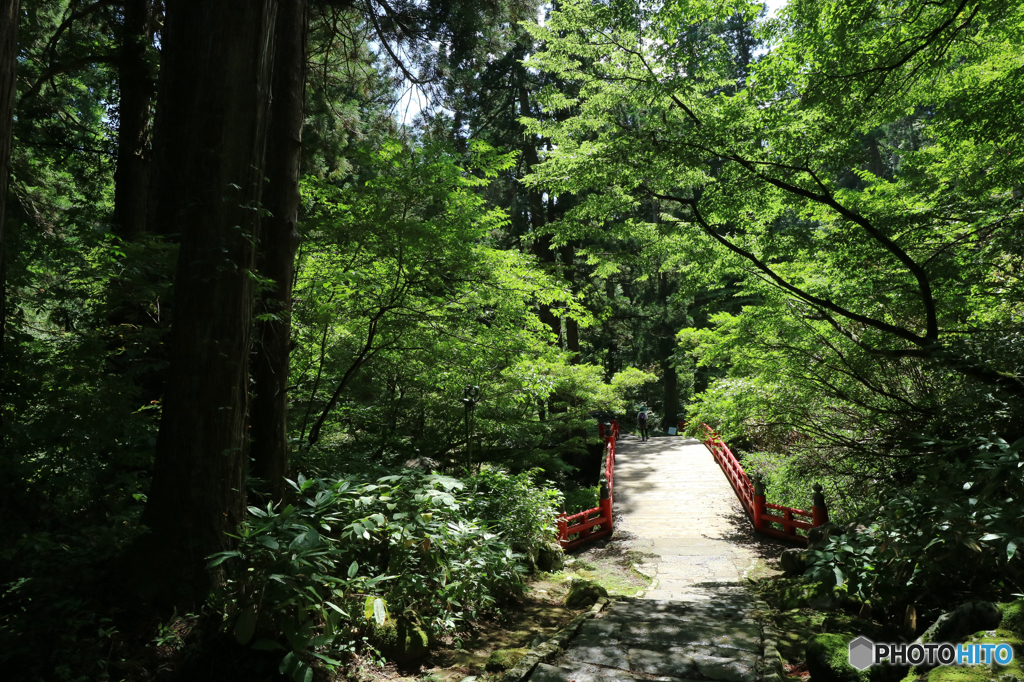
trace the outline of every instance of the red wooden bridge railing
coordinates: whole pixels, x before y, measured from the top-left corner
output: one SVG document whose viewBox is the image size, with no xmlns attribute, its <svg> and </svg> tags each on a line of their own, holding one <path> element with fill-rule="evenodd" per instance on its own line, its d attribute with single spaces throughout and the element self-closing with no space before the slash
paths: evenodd
<svg viewBox="0 0 1024 682">
<path fill-rule="evenodd" d="M 820 484 L 814 484 L 813 508 L 811 512 L 767 503 L 765 497 L 763 486 L 759 480 L 751 481 L 731 451 L 721 438 L 707 424 L 702 424 L 704 431 L 703 442 L 713 455 L 725 474 L 752 521 L 756 531 L 764 534 L 805 545 L 808 537 L 797 533 L 798 530 L 808 530 L 828 522 L 828 513 Z"/>
<path fill-rule="evenodd" d="M 612 420 L 609 424 L 599 423 L 599 435 L 605 439 L 605 454 L 602 462 L 599 506 L 570 516 L 562 516 L 557 520 L 559 541 L 563 549 L 568 550 L 610 535 L 613 529 L 612 501 L 613 503 L 615 447 L 619 434 L 619 426 L 617 420 Z"/>
<path fill-rule="evenodd" d="M 724 472 L 751 520 L 757 532 L 800 544 L 807 545 L 807 537 L 798 533 L 828 522 L 828 513 L 820 485 L 815 483 L 812 512 L 766 503 L 763 486 L 759 480 L 751 481 L 736 458 L 721 438 L 707 424 L 702 424 L 704 435 L 702 439 Z M 605 454 L 602 462 L 599 506 L 570 516 L 561 515 L 557 520 L 559 541 L 564 550 L 572 549 L 613 534 L 613 512 L 615 447 L 619 434 L 619 426 L 616 419 L 607 424 L 599 423 L 599 436 L 605 439 Z M 684 423 L 680 421 L 680 429 L 684 428 Z"/>
</svg>

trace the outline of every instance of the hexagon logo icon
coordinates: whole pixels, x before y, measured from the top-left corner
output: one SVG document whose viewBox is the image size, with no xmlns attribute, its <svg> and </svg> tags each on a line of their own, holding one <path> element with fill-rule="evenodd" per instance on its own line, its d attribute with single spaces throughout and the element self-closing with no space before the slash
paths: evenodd
<svg viewBox="0 0 1024 682">
<path fill-rule="evenodd" d="M 872 665 L 874 656 L 874 643 L 865 637 L 861 636 L 853 640 L 849 643 L 849 662 L 851 666 L 859 670 L 864 670 Z"/>
</svg>

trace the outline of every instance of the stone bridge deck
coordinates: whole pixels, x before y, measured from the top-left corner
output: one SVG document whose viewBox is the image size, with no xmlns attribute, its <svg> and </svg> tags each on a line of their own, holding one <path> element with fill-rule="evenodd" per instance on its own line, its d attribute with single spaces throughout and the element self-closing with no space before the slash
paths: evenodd
<svg viewBox="0 0 1024 682">
<path fill-rule="evenodd" d="M 623 436 L 616 447 L 614 512 L 617 534 L 627 536 L 626 546 L 652 556 L 643 567 L 644 572 L 653 575 L 655 582 L 644 596 L 653 599 L 686 599 L 693 587 L 702 584 L 737 585 L 756 557 L 761 543 L 754 540 L 749 521 L 727 478 L 705 446 L 695 439 L 657 438 L 643 442 L 633 436 Z"/>
</svg>

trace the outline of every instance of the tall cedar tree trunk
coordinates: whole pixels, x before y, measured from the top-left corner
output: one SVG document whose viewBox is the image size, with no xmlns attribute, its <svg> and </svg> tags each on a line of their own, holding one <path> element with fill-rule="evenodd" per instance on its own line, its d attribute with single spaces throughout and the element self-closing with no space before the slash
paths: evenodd
<svg viewBox="0 0 1024 682">
<path fill-rule="evenodd" d="M 145 230 L 150 169 L 149 141 L 152 81 L 147 62 L 147 52 L 152 39 L 150 28 L 151 0 L 124 0 L 124 19 L 122 45 L 119 63 L 119 86 L 120 90 L 117 164 L 115 171 L 114 221 L 116 234 L 123 239 L 130 240 Z"/>
<path fill-rule="evenodd" d="M 276 30 L 276 50 L 273 81 L 273 97 L 267 149 L 267 180 L 264 190 L 264 205 L 270 215 L 262 219 L 258 264 L 261 276 L 273 281 L 273 288 L 262 293 L 260 311 L 274 317 L 257 322 L 254 355 L 254 398 L 251 410 L 251 434 L 252 474 L 267 483 L 270 497 L 277 500 L 283 496 L 288 455 L 287 432 L 287 383 L 289 370 L 290 322 L 294 260 L 298 239 L 296 228 L 300 199 L 299 185 L 302 125 L 304 116 L 305 72 L 305 53 L 308 12 L 307 0 L 282 0 Z"/>
<path fill-rule="evenodd" d="M 216 577 L 205 570 L 207 555 L 231 548 L 230 534 L 243 518 L 246 506 L 246 421 L 253 300 L 252 284 L 270 103 L 276 0 L 167 0 L 163 52 L 155 122 L 152 211 L 154 233 L 181 235 L 173 298 L 175 315 L 171 333 L 170 365 L 155 460 L 154 478 L 142 521 L 152 530 L 137 548 L 145 569 L 137 586 L 144 596 L 173 606 L 193 606 L 203 598 Z"/>
<path fill-rule="evenodd" d="M 661 424 L 661 428 L 665 430 L 678 424 L 679 403 L 678 386 L 678 373 L 674 364 L 675 338 L 676 330 L 671 321 L 669 301 L 673 288 L 666 273 L 661 273 L 659 277 L 658 290 L 658 300 L 662 307 L 662 318 L 659 324 L 658 337 L 658 349 L 659 359 L 663 373 L 663 381 L 664 397 Z"/>
<path fill-rule="evenodd" d="M 4 344 L 6 311 L 6 203 L 10 167 L 10 157 L 12 141 L 13 113 L 16 89 L 15 77 L 17 48 L 17 31 L 20 12 L 20 0 L 0 0 L 0 386 L 4 379 Z M 0 407 L 0 466 L 5 462 L 5 447 L 3 439 L 3 413 Z"/>
<path fill-rule="evenodd" d="M 674 340 L 672 336 L 661 340 L 663 346 L 667 346 L 663 351 L 662 365 L 664 386 L 664 404 L 661 428 L 666 430 L 671 427 L 678 426 L 678 415 L 680 411 L 678 389 L 678 373 L 671 360 L 674 348 Z"/>
<path fill-rule="evenodd" d="M 578 321 L 568 316 L 565 320 L 565 334 L 566 348 L 571 354 L 569 362 L 573 365 L 578 364 L 581 359 Z M 575 247 L 572 242 L 559 248 L 564 276 L 572 293 L 576 295 L 578 287 L 575 276 Z"/>
</svg>

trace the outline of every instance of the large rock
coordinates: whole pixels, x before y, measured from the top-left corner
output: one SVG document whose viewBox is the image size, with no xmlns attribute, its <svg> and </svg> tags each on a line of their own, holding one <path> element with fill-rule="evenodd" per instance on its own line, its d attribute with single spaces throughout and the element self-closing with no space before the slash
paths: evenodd
<svg viewBox="0 0 1024 682">
<path fill-rule="evenodd" d="M 550 572 L 561 570 L 564 566 L 565 561 L 564 557 L 564 553 L 560 545 L 553 543 L 546 543 L 539 548 L 536 564 L 538 568 L 543 571 Z"/>
<path fill-rule="evenodd" d="M 370 636 L 371 644 L 377 648 L 385 657 L 396 662 L 401 663 L 417 660 L 429 653 L 430 643 L 430 638 L 426 630 L 415 623 L 402 619 L 395 621 L 390 620 L 381 626 L 374 626 Z"/>
<path fill-rule="evenodd" d="M 857 637 L 853 635 L 835 634 L 818 634 L 809 639 L 806 646 L 807 667 L 814 682 L 870 682 L 870 668 L 862 671 L 853 668 L 849 663 L 849 643 Z"/>
<path fill-rule="evenodd" d="M 808 542 L 807 549 L 812 550 L 819 550 L 823 549 L 831 535 L 840 533 L 842 529 L 834 523 L 829 522 L 820 526 L 812 528 L 808 530 Z"/>
<path fill-rule="evenodd" d="M 780 565 L 786 577 L 790 577 L 803 574 L 806 569 L 805 550 L 794 548 L 784 550 L 780 556 Z"/>
<path fill-rule="evenodd" d="M 599 599 L 608 597 L 607 590 L 601 586 L 586 580 L 578 579 L 574 579 L 571 583 L 564 604 L 568 608 L 574 609 L 585 608 L 593 605 Z"/>
<path fill-rule="evenodd" d="M 938 642 L 963 642 L 966 637 L 978 631 L 998 629 L 1004 615 L 993 602 L 969 602 L 958 607 L 953 611 L 939 617 L 934 624 L 925 631 L 919 640 L 925 643 Z"/>
</svg>

